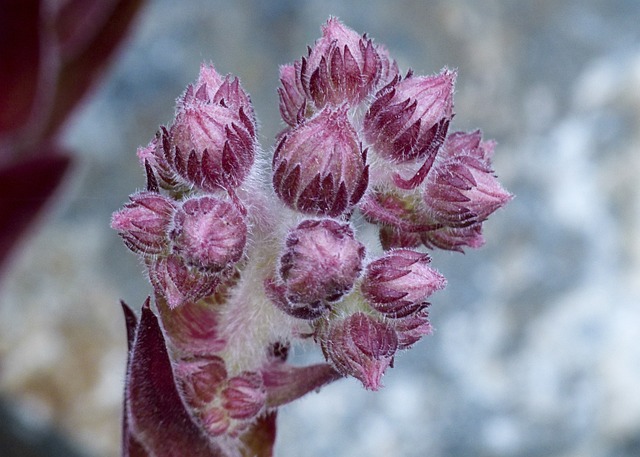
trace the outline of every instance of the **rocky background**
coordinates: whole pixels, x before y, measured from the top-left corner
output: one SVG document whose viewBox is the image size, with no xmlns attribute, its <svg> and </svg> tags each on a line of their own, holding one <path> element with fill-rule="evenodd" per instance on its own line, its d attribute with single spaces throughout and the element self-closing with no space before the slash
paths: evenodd
<svg viewBox="0 0 640 457">
<path fill-rule="evenodd" d="M 46 444 L 44 455 L 78 455 L 101 457 L 118 455 L 121 400 L 126 351 L 124 326 L 118 299 L 139 306 L 150 291 L 138 262 L 108 227 L 110 216 L 144 180 L 135 155 L 136 146 L 146 144 L 158 126 L 171 120 L 175 98 L 196 78 L 201 60 L 211 60 L 221 73 L 236 73 L 252 96 L 261 125 L 261 142 L 267 150 L 281 126 L 277 105 L 278 64 L 296 60 L 320 34 L 319 27 L 331 14 L 388 46 L 404 71 L 411 66 L 417 73 L 432 74 L 445 66 L 458 69 L 455 130 L 481 129 L 498 142 L 494 164 L 503 184 L 517 197 L 486 224 L 486 247 L 466 254 L 435 253 L 434 264 L 449 279 L 448 289 L 433 296 L 432 320 L 437 332 L 397 359 L 380 393 L 365 392 L 356 381 L 342 381 L 281 410 L 277 451 L 279 457 L 423 457 L 488 456 L 625 457 L 640 456 L 640 79 L 640 4 L 637 0 L 423 1 L 384 1 L 150 0 L 131 38 L 100 88 L 69 125 L 65 142 L 79 152 L 79 163 L 53 211 L 22 249 L 0 291 L 0 456 L 13 451 L 6 437 L 20 435 Z M 52 445 L 50 426 L 68 438 L 69 445 Z M 294 356 L 303 361 L 320 358 L 317 353 L 299 347 Z"/>
</svg>

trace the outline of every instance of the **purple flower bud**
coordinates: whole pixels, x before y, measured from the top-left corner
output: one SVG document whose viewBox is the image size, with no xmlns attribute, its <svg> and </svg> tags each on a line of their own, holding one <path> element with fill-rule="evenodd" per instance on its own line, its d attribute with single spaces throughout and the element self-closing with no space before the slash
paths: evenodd
<svg viewBox="0 0 640 457">
<path fill-rule="evenodd" d="M 239 113 L 241 111 L 252 123 L 246 126 L 253 136 L 256 129 L 255 115 L 252 103 L 249 96 L 241 86 L 238 78 L 227 75 L 223 78 L 215 69 L 212 65 L 202 64 L 200 70 L 199 77 L 194 87 L 190 85 L 185 96 L 195 99 L 204 99 L 209 103 L 225 106 Z"/>
<path fill-rule="evenodd" d="M 366 164 L 366 153 L 361 150 L 356 133 L 347 116 L 347 107 L 343 106 L 335 110 L 325 109 L 313 118 L 298 125 L 284 134 L 276 148 L 273 160 L 273 183 L 277 195 L 290 207 L 307 214 L 337 216 L 350 209 L 363 195 L 368 183 L 368 168 Z"/>
<path fill-rule="evenodd" d="M 215 436 L 225 435 L 236 436 L 247 427 L 264 408 L 266 401 L 266 391 L 261 375 L 256 372 L 244 372 L 237 376 L 229 378 L 224 360 L 217 356 L 205 356 L 178 360 L 175 369 L 175 375 L 181 387 L 181 391 L 184 399 L 197 420 L 210 435 Z"/>
<path fill-rule="evenodd" d="M 440 155 L 442 160 L 436 163 L 427 178 L 424 194 L 424 201 L 435 220 L 449 227 L 462 228 L 483 222 L 489 215 L 508 202 L 512 197 L 498 182 L 491 168 L 490 160 L 494 147 L 494 142 L 481 142 L 481 132 L 476 131 L 471 133 L 457 132 L 447 138 Z"/>
<path fill-rule="evenodd" d="M 220 306 L 228 294 L 227 283 L 218 285 L 214 295 L 202 300 L 187 302 L 172 310 L 164 300 L 157 301 L 157 306 L 165 333 L 170 341 L 175 353 L 195 355 L 205 355 L 219 352 L 225 348 L 226 342 L 220 334 L 219 321 Z"/>
<path fill-rule="evenodd" d="M 174 244 L 174 253 L 179 254 L 188 264 L 214 272 L 223 270 L 237 262 L 242 256 L 246 241 L 247 229 L 243 216 L 234 204 L 216 197 L 208 196 L 186 199 L 175 213 L 170 237 Z"/>
<path fill-rule="evenodd" d="M 446 279 L 435 270 L 430 267 L 430 257 L 426 254 L 404 249 L 400 249 L 389 252 L 385 256 L 370 263 L 367 267 L 361 288 L 363 294 L 373 308 L 390 318 L 401 318 L 413 313 L 427 306 L 425 299 L 435 291 L 445 288 Z"/>
<path fill-rule="evenodd" d="M 197 91 L 194 100 L 183 103 L 169 132 L 169 141 L 163 140 L 164 151 L 167 161 L 175 172 L 187 183 L 208 191 L 216 191 L 222 188 L 234 188 L 241 184 L 248 174 L 254 160 L 256 146 L 254 133 L 248 129 L 252 122 L 245 115 L 244 119 L 236 112 L 220 104 L 207 103 L 199 99 Z"/>
<path fill-rule="evenodd" d="M 289 125 L 294 126 L 300 121 L 302 117 L 307 116 L 329 104 L 338 106 L 344 103 L 356 104 L 362 101 L 380 86 L 388 83 L 397 73 L 397 66 L 384 48 L 373 44 L 372 40 L 343 25 L 337 18 L 330 18 L 322 28 L 322 35 L 310 49 L 307 57 L 281 68 L 281 78 L 282 86 L 279 90 L 282 117 Z"/>
<path fill-rule="evenodd" d="M 426 309 L 422 309 L 416 312 L 399 319 L 388 320 L 388 322 L 396 331 L 398 339 L 398 349 L 406 349 L 410 347 L 422 338 L 422 336 L 429 335 L 431 334 L 433 330 L 428 319 L 428 313 Z"/>
<path fill-rule="evenodd" d="M 358 206 L 366 220 L 380 226 L 380 239 L 382 246 L 385 250 L 396 248 L 411 248 L 418 247 L 422 242 L 421 235 L 442 228 L 441 224 L 431 219 L 428 213 L 422 197 L 417 191 L 407 192 L 382 191 L 378 190 L 367 194 Z"/>
<path fill-rule="evenodd" d="M 228 413 L 229 417 L 238 420 L 249 420 L 255 418 L 260 412 L 265 405 L 266 397 L 266 393 L 261 374 L 254 372 L 245 372 L 228 380 L 226 388 L 221 393 L 223 406 Z"/>
<path fill-rule="evenodd" d="M 414 76 L 410 75 L 396 83 L 389 84 L 379 92 L 366 115 L 363 123 L 365 138 L 383 158 L 396 162 L 405 162 L 435 155 L 445 138 L 453 112 L 453 91 L 456 73 L 445 69 L 441 74 L 434 76 Z"/>
<path fill-rule="evenodd" d="M 218 284 L 220 279 L 217 277 L 190 267 L 185 264 L 182 258 L 176 255 L 170 255 L 167 257 L 162 257 L 151 261 L 148 267 L 149 277 L 156 293 L 165 299 L 170 308 L 174 309 L 179 306 L 188 302 L 199 300 L 214 293 Z"/>
<path fill-rule="evenodd" d="M 199 408 L 207 405 L 215 399 L 220 389 L 227 381 L 227 372 L 225 363 L 223 359 L 217 356 L 201 356 L 179 360 L 175 365 L 175 375 L 181 385 L 183 394 L 187 403 L 193 408 Z"/>
<path fill-rule="evenodd" d="M 169 198 L 154 192 L 140 192 L 129 197 L 131 202 L 125 205 L 123 209 L 113 214 L 111 223 L 111 227 L 119 232 L 126 246 L 133 251 L 144 256 L 158 255 L 167 249 L 167 232 L 175 207 L 174 203 Z"/>
<path fill-rule="evenodd" d="M 145 147 L 139 147 L 137 150 L 137 155 L 141 165 L 145 167 L 150 166 L 155 178 L 159 181 L 159 185 L 165 189 L 174 189 L 180 185 L 176 179 L 176 174 L 167 161 L 164 151 L 165 146 L 169 149 L 168 140 L 168 133 L 165 137 L 166 130 L 163 126 L 157 133 L 155 138 Z M 166 145 L 163 144 L 163 141 L 167 141 Z"/>
<path fill-rule="evenodd" d="M 278 87 L 279 105 L 282 119 L 291 126 L 295 126 L 305 120 L 305 118 L 310 117 L 313 113 L 309 108 L 302 83 L 301 70 L 301 62 L 297 60 L 294 64 L 284 65 L 280 67 L 280 79 L 282 87 Z"/>
<path fill-rule="evenodd" d="M 355 239 L 353 231 L 348 224 L 342 224 L 330 219 L 321 220 L 305 220 L 289 233 L 284 252 L 280 259 L 280 275 L 286 291 L 286 297 L 290 302 L 315 307 L 324 302 L 337 300 L 352 288 L 361 271 L 365 250 L 364 246 Z"/>
<path fill-rule="evenodd" d="M 361 312 L 358 312 L 342 320 L 330 321 L 328 335 L 321 342 L 324 354 L 334 365 L 337 370 L 343 374 L 353 376 L 360 380 L 366 389 L 377 390 L 381 385 L 381 379 L 387 367 L 392 365 L 394 356 L 398 348 L 398 339 L 395 331 L 391 326 Z"/>
<path fill-rule="evenodd" d="M 457 228 L 445 227 L 437 230 L 421 233 L 420 236 L 422 242 L 426 247 L 431 248 L 436 247 L 442 249 L 460 252 L 464 252 L 464 247 L 479 248 L 484 245 L 485 240 L 482 234 L 482 223 L 475 223 L 469 226 Z"/>
</svg>

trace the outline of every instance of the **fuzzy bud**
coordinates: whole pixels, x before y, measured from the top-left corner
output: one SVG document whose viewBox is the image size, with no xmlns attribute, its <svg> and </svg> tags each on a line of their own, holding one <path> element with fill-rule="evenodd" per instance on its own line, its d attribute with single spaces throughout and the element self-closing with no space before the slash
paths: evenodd
<svg viewBox="0 0 640 457">
<path fill-rule="evenodd" d="M 297 126 L 284 134 L 277 146 L 273 160 L 273 182 L 276 193 L 282 201 L 292 208 L 307 214 L 337 216 L 350 209 L 363 195 L 368 183 L 368 167 L 366 163 L 366 153 L 361 150 L 356 133 L 347 116 L 347 106 L 342 106 L 336 110 L 325 109 L 313 118 Z"/>
<path fill-rule="evenodd" d="M 302 58 L 302 81 L 307 82 L 306 87 L 307 94 L 318 108 L 322 108 L 326 103 L 339 104 L 346 102 L 357 103 L 372 92 L 379 80 L 383 65 L 381 61 L 386 55 L 380 55 L 371 40 L 346 27 L 337 18 L 330 18 L 322 28 L 322 37 L 316 41 L 307 58 Z"/>
<path fill-rule="evenodd" d="M 445 288 L 446 281 L 443 276 L 429 266 L 430 260 L 429 255 L 405 249 L 400 249 L 389 252 L 385 256 L 370 263 L 367 267 L 361 288 L 363 294 L 373 308 L 390 318 L 402 318 L 427 306 L 425 299 L 435 291 Z"/>
<path fill-rule="evenodd" d="M 232 378 L 227 382 L 227 386 L 221 392 L 223 406 L 228 413 L 229 417 L 240 420 L 248 420 L 257 416 L 265 404 L 266 398 L 266 391 L 261 377 L 258 373 L 252 372 L 246 372 L 238 376 Z"/>
<path fill-rule="evenodd" d="M 481 142 L 481 133 L 477 131 L 471 133 L 457 132 L 450 135 L 447 139 L 440 154 L 441 159 L 433 168 L 426 180 L 424 195 L 424 201 L 434 218 L 448 227 L 462 228 L 483 222 L 489 215 L 508 202 L 513 197 L 500 185 L 493 172 L 490 161 L 495 144 L 490 141 Z"/>
<path fill-rule="evenodd" d="M 253 135 L 256 129 L 255 116 L 252 103 L 249 95 L 245 92 L 237 78 L 227 75 L 223 78 L 215 69 L 212 65 L 202 64 L 197 82 L 194 86 L 190 86 L 192 91 L 191 96 L 196 99 L 200 99 L 204 98 L 208 103 L 226 106 L 239 114 L 241 110 L 252 123 L 244 125 Z M 196 96 L 197 90 L 206 93 L 205 98 L 200 94 Z"/>
<path fill-rule="evenodd" d="M 232 80 L 230 76 L 223 78 L 210 66 L 203 65 L 196 86 L 190 85 L 178 103 L 174 122 L 168 131 L 164 129 L 158 142 L 159 152 L 155 154 L 163 157 L 155 160 L 160 166 L 164 162 L 169 169 L 186 184 L 211 192 L 221 189 L 235 188 L 243 182 L 253 165 L 256 147 L 256 125 L 250 99 L 241 87 L 237 79 Z"/>
<path fill-rule="evenodd" d="M 175 213 L 170 237 L 174 244 L 174 252 L 183 257 L 188 264 L 214 272 L 223 270 L 237 262 L 242 256 L 247 236 L 247 229 L 243 216 L 234 204 L 216 197 L 208 196 L 189 198 L 183 202 Z"/>
<path fill-rule="evenodd" d="M 456 73 L 445 69 L 441 74 L 434 76 L 414 76 L 410 75 L 394 84 L 390 84 L 379 92 L 364 119 L 364 128 L 365 138 L 383 158 L 395 162 L 404 162 L 435 155 L 445 138 L 453 112 L 453 91 Z"/>
<path fill-rule="evenodd" d="M 170 255 L 167 257 L 162 257 L 151 261 L 148 268 L 149 272 L 149 277 L 156 293 L 165 299 L 171 310 L 190 301 L 196 301 L 214 293 L 221 279 L 211 274 L 200 271 L 185 264 L 183 259 L 176 255 Z"/>
<path fill-rule="evenodd" d="M 428 313 L 426 309 L 421 309 L 416 312 L 402 318 L 391 320 L 387 322 L 393 327 L 396 332 L 398 340 L 398 349 L 407 349 L 420 340 L 423 336 L 431 334 L 433 330 L 428 318 Z"/>
<path fill-rule="evenodd" d="M 398 348 L 398 340 L 395 330 L 388 324 L 381 322 L 366 314 L 358 312 L 346 318 L 330 322 L 327 337 L 321 341 L 324 354 L 341 374 L 354 376 L 361 381 L 366 389 L 377 390 L 381 387 L 381 379 L 387 367 L 392 365 L 394 356 Z"/>
<path fill-rule="evenodd" d="M 322 220 L 305 220 L 290 232 L 286 240 L 285 250 L 280 259 L 280 276 L 286 288 L 286 298 L 293 303 L 315 306 L 324 301 L 336 301 L 352 288 L 355 281 L 360 273 L 365 252 L 364 246 L 355 239 L 353 231 L 348 224 L 342 224 L 330 219 Z"/>
<path fill-rule="evenodd" d="M 113 214 L 111 223 L 111 227 L 119 232 L 126 246 L 134 252 L 146 256 L 158 255 L 167 249 L 167 230 L 176 205 L 168 198 L 154 192 L 141 192 L 130 196 L 131 202 L 125 205 L 123 209 Z"/>
<path fill-rule="evenodd" d="M 266 390 L 260 374 L 256 372 L 244 372 L 229 379 L 225 363 L 219 356 L 209 356 L 180 360 L 176 365 L 175 371 L 185 400 L 197 420 L 208 434 L 212 436 L 219 436 L 223 435 L 236 436 L 248 427 L 258 414 L 262 412 L 266 402 Z"/>
</svg>

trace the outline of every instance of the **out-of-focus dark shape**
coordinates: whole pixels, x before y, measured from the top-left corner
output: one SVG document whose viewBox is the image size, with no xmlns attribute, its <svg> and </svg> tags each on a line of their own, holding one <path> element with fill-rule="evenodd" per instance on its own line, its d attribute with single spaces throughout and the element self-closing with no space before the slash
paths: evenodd
<svg viewBox="0 0 640 457">
<path fill-rule="evenodd" d="M 0 276 L 6 267 L 9 256 L 30 226 L 35 222 L 60 185 L 73 161 L 71 153 L 57 144 L 62 127 L 83 98 L 104 72 L 111 58 L 125 36 L 144 0 L 62 0 L 56 9 L 40 0 L 0 0 L 0 114 L 0 218 L 3 222 L 0 228 Z"/>
</svg>

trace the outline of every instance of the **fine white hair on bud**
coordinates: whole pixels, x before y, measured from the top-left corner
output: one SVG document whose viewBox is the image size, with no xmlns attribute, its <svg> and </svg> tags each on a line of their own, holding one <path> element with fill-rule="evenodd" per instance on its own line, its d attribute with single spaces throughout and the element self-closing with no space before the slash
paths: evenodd
<svg viewBox="0 0 640 457">
<path fill-rule="evenodd" d="M 148 144 L 136 151 L 146 177 L 146 191 L 133 193 L 122 209 L 114 213 L 111 223 L 129 249 L 144 261 L 155 298 L 155 309 L 147 300 L 139 323 L 131 310 L 124 305 L 130 348 L 126 393 L 125 454 L 166 455 L 163 442 L 170 434 L 186 456 L 270 454 L 275 436 L 275 409 L 346 375 L 358 379 L 366 389 L 378 390 L 398 351 L 407 349 L 432 332 L 428 311 L 432 294 L 446 286 L 446 280 L 432 265 L 427 249 L 463 250 L 483 245 L 482 223 L 513 197 L 499 183 L 490 164 L 496 142 L 482 139 L 480 131 L 450 133 L 456 72 L 446 69 L 432 76 L 415 75 L 409 70 L 403 77 L 386 47 L 331 17 L 322 27 L 321 36 L 302 58 L 280 67 L 279 108 L 284 125 L 267 157 L 257 143 L 257 119 L 250 97 L 236 76 L 219 74 L 211 64 L 202 64 L 198 78 L 178 99 L 173 121 L 161 128 Z M 300 367 L 286 363 L 290 347 L 303 339 L 314 343 L 322 352 L 326 363 Z M 379 235 L 379 242 L 366 234 Z"/>
</svg>

